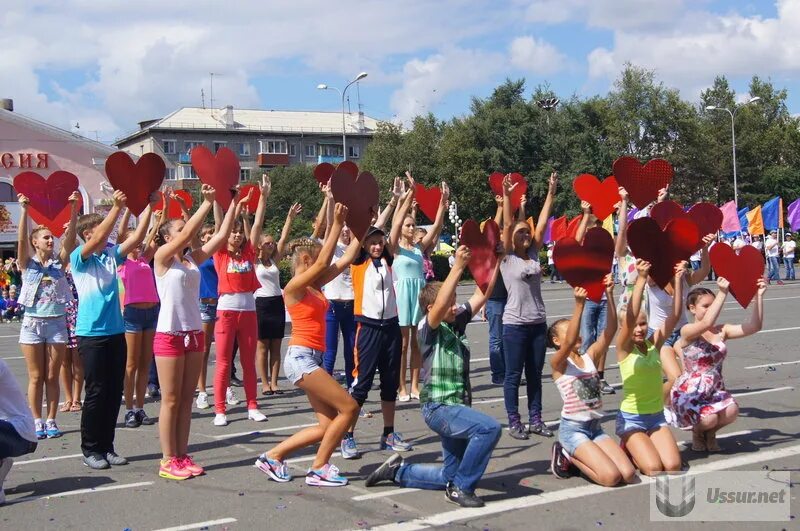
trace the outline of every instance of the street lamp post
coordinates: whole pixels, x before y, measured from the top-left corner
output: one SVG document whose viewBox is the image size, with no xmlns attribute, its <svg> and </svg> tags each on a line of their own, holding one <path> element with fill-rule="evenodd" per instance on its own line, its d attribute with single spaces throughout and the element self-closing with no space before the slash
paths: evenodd
<svg viewBox="0 0 800 531">
<path fill-rule="evenodd" d="M 730 115 L 731 119 L 732 145 L 733 177 L 734 185 L 734 202 L 738 211 L 738 186 L 737 179 L 736 156 L 735 125 L 735 117 L 738 111 L 743 107 L 761 100 L 761 97 L 754 97 L 742 105 L 734 106 L 733 110 L 725 107 L 719 107 L 712 105 L 707 106 L 705 109 L 711 111 L 715 110 L 724 111 Z"/>
<path fill-rule="evenodd" d="M 367 72 L 361 72 L 351 81 L 345 86 L 344 90 L 340 90 L 335 87 L 329 86 L 326 84 L 319 84 L 316 89 L 323 90 L 334 90 L 339 93 L 341 99 L 342 111 L 342 131 L 343 153 L 343 160 L 347 160 L 346 141 L 345 105 L 345 98 L 348 88 L 355 83 L 368 76 Z"/>
</svg>

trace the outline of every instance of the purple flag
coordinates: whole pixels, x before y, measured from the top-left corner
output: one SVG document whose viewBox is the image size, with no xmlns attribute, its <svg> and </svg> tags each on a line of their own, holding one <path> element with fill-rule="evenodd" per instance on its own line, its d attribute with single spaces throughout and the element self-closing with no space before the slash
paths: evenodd
<svg viewBox="0 0 800 531">
<path fill-rule="evenodd" d="M 797 199 L 788 206 L 788 215 L 787 220 L 792 230 L 796 231 L 800 230 L 800 199 Z"/>
<path fill-rule="evenodd" d="M 634 206 L 634 207 L 629 210 L 627 214 L 627 220 L 629 223 L 633 221 L 635 219 L 636 215 L 639 211 L 639 209 Z"/>
<path fill-rule="evenodd" d="M 554 220 L 554 216 L 551 216 L 547 221 L 546 229 L 544 234 L 544 238 L 543 239 L 545 244 L 550 243 L 551 239 L 551 230 L 552 224 Z"/>
</svg>

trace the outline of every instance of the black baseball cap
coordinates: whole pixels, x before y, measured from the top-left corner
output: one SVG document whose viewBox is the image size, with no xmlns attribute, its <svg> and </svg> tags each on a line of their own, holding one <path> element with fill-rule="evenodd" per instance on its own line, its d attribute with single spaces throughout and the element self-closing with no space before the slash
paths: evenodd
<svg viewBox="0 0 800 531">
<path fill-rule="evenodd" d="M 366 239 L 372 236 L 372 235 L 379 234 L 383 236 L 387 235 L 386 234 L 385 231 L 381 228 L 374 226 L 370 226 L 367 231 L 364 238 Z"/>
</svg>

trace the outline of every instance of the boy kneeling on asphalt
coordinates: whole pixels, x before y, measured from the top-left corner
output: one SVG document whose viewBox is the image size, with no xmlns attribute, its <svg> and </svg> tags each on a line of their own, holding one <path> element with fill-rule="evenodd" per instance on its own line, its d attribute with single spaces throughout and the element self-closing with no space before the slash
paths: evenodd
<svg viewBox="0 0 800 531">
<path fill-rule="evenodd" d="M 443 465 L 421 464 L 405 464 L 400 454 L 394 454 L 367 478 L 365 486 L 370 487 L 381 481 L 392 481 L 399 486 L 444 491 L 448 500 L 464 507 L 483 507 L 485 502 L 475 494 L 475 487 L 485 471 L 492 452 L 501 435 L 501 426 L 495 419 L 471 408 L 471 389 L 469 377 L 470 352 L 466 342 L 465 330 L 473 315 L 479 312 L 488 297 L 477 287 L 469 302 L 456 306 L 456 290 L 460 278 L 470 259 L 470 250 L 463 245 L 457 249 L 455 264 L 444 282 L 430 282 L 422 289 L 419 298 L 425 317 L 419 325 L 418 336 L 423 362 L 422 374 L 424 386 L 420 394 L 422 414 L 427 425 L 442 438 Z M 491 293 L 497 277 L 498 268 L 496 267 L 485 293 Z"/>
</svg>

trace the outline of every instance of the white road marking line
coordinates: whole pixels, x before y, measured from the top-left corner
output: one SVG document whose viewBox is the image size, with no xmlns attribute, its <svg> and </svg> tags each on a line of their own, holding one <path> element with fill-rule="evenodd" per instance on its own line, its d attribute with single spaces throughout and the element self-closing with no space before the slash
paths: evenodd
<svg viewBox="0 0 800 531">
<path fill-rule="evenodd" d="M 7 501 L 7 504 L 14 504 L 26 501 L 41 499 L 61 498 L 70 496 L 95 493 L 134 488 L 153 485 L 153 481 L 146 481 L 148 482 L 143 482 L 124 484 L 120 484 L 94 488 L 80 489 L 51 494 L 35 495 L 31 495 Z"/>
<path fill-rule="evenodd" d="M 743 393 L 733 394 L 733 396 L 737 398 L 742 397 L 748 396 L 768 393 L 795 389 L 791 386 L 786 386 L 778 388 L 771 389 L 767 389 L 756 391 L 747 392 Z"/>
<path fill-rule="evenodd" d="M 83 457 L 83 454 L 73 454 L 69 455 L 50 457 L 35 459 L 20 461 L 14 461 L 14 467 L 30 464 L 45 462 L 82 457 Z"/>
<path fill-rule="evenodd" d="M 253 430 L 235 433 L 210 436 L 211 439 L 220 440 L 238 437 L 253 434 L 262 434 L 289 430 L 314 426 L 315 426 L 319 423 L 308 423 L 310 424 L 305 424 L 258 430 Z"/>
<path fill-rule="evenodd" d="M 796 364 L 800 363 L 800 360 L 796 360 L 794 361 L 771 363 L 744 367 L 744 369 L 753 369 L 770 367 Z"/>
<path fill-rule="evenodd" d="M 762 330 L 758 332 L 759 334 L 766 333 L 778 332 L 787 331 L 791 331 L 800 329 L 800 326 L 796 327 L 778 328 L 776 329 Z"/>
<path fill-rule="evenodd" d="M 619 487 L 611 489 L 597 485 L 592 485 L 570 488 L 517 498 L 512 498 L 490 503 L 481 508 L 460 509 L 439 513 L 405 522 L 373 527 L 372 530 L 413 531 L 426 529 L 436 526 L 442 526 L 456 522 L 526 508 L 550 504 L 592 495 L 618 492 L 623 489 L 634 489 L 652 483 L 653 479 L 646 476 L 641 476 L 641 483 Z M 730 469 L 761 462 L 786 458 L 800 455 L 800 444 L 783 448 L 712 461 L 693 466 L 688 470 L 688 475 L 695 475 L 713 471 Z"/>
<path fill-rule="evenodd" d="M 1 358 L 6 361 L 13 360 L 19 360 L 24 359 L 24 356 L 17 356 L 13 357 L 7 357 Z M 0 337 L 2 337 L 1 335 Z"/>
<path fill-rule="evenodd" d="M 233 518 L 221 518 L 223 519 L 212 520 L 190 524 L 188 524 L 172 527 L 166 528 L 162 528 L 155 531 L 185 531 L 203 528 L 218 525 L 233 523 L 237 522 L 237 519 Z"/>
</svg>

